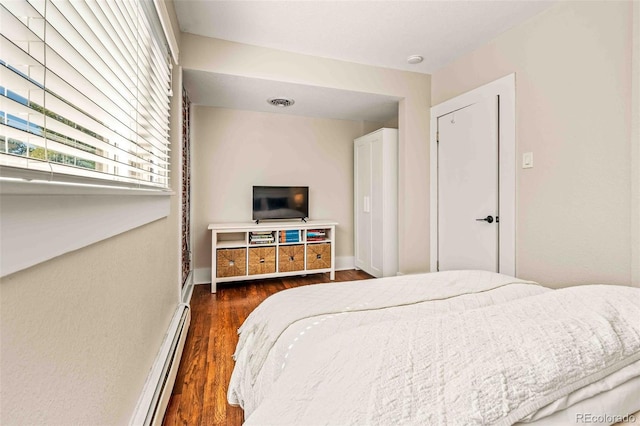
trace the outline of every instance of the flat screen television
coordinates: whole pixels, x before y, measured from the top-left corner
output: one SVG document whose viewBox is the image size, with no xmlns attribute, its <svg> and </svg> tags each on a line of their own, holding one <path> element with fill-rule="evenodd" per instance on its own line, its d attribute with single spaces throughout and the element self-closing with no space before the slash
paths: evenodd
<svg viewBox="0 0 640 426">
<path fill-rule="evenodd" d="M 308 217 L 309 212 L 308 203 L 308 187 L 260 186 L 253 186 L 253 219 L 257 222 L 261 220 L 284 219 L 304 219 Z"/>
</svg>

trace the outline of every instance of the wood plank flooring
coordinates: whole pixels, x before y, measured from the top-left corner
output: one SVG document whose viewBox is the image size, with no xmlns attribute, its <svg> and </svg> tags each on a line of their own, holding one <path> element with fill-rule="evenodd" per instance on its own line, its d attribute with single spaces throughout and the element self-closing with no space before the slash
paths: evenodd
<svg viewBox="0 0 640 426">
<path fill-rule="evenodd" d="M 238 338 L 236 330 L 259 303 L 272 294 L 285 289 L 312 284 L 331 282 L 328 273 L 309 275 L 305 277 L 292 277 L 253 281 L 219 285 L 217 294 L 210 294 L 210 285 L 199 285 L 195 286 L 191 302 L 192 315 L 190 327 L 176 380 L 163 423 L 165 425 L 211 425 L 240 426 L 243 420 L 242 408 L 230 406 L 226 399 L 227 388 L 234 364 L 232 357 Z M 373 278 L 363 271 L 336 271 L 336 281 L 347 281 Z"/>
</svg>

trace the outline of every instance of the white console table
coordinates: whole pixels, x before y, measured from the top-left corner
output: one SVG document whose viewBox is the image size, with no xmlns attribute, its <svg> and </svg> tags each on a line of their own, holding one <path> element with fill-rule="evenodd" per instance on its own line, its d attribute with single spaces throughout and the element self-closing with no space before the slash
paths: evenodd
<svg viewBox="0 0 640 426">
<path fill-rule="evenodd" d="M 333 221 L 315 220 L 304 222 L 291 221 L 252 223 L 215 223 L 208 226 L 212 233 L 212 275 L 211 292 L 215 294 L 217 283 L 224 282 L 329 272 L 331 281 L 335 279 L 335 227 L 339 224 Z"/>
</svg>

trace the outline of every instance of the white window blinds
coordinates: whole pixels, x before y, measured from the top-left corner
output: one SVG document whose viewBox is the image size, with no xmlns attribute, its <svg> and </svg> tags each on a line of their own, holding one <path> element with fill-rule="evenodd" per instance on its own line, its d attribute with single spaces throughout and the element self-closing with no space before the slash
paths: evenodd
<svg viewBox="0 0 640 426">
<path fill-rule="evenodd" d="M 84 181 L 94 182 L 98 179 L 113 184 L 134 187 L 167 188 L 169 175 L 169 100 L 171 84 L 171 67 L 168 49 L 153 3 L 149 0 L 0 0 L 0 166 L 3 176 L 33 179 Z"/>
</svg>

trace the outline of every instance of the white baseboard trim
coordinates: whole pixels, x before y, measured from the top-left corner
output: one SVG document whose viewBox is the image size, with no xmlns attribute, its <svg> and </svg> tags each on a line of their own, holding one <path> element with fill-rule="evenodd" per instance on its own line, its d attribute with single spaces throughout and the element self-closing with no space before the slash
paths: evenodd
<svg viewBox="0 0 640 426">
<path fill-rule="evenodd" d="M 188 273 L 185 285 L 182 289 L 181 296 L 182 303 L 190 305 L 190 301 L 193 293 L 194 279 L 194 272 L 193 270 Z"/>
<path fill-rule="evenodd" d="M 193 285 L 206 284 L 211 284 L 211 268 L 197 268 L 193 270 Z M 336 266 L 336 271 L 349 270 L 355 269 L 355 260 L 354 256 L 337 256 L 335 264 Z"/>
<path fill-rule="evenodd" d="M 193 281 L 194 285 L 205 284 L 210 284 L 211 282 L 211 268 L 197 268 L 193 270 Z"/>
<path fill-rule="evenodd" d="M 349 270 L 355 269 L 355 257 L 353 256 L 336 256 L 335 263 L 335 267 L 336 271 Z"/>
<path fill-rule="evenodd" d="M 176 377 L 188 331 L 191 317 L 189 305 L 179 304 L 172 319 L 162 344 L 150 371 L 130 422 L 130 426 L 138 426 L 161 425 L 169 400 Z"/>
</svg>

